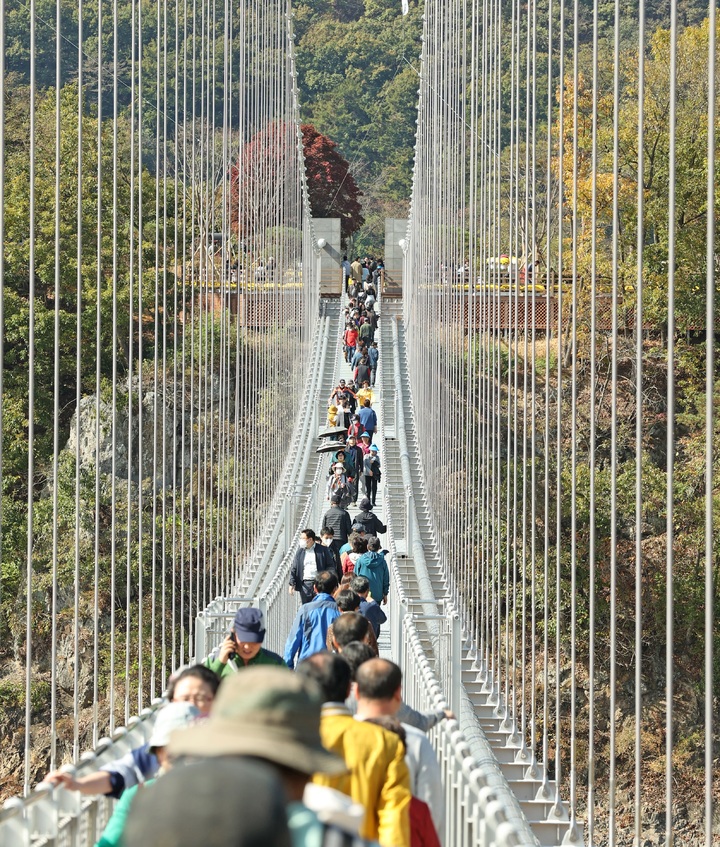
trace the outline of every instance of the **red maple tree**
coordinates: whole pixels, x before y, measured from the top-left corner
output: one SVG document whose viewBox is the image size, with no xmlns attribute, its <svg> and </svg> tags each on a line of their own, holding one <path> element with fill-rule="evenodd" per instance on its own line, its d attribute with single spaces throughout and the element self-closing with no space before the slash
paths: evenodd
<svg viewBox="0 0 720 847">
<path fill-rule="evenodd" d="M 289 125 L 283 122 L 272 121 L 254 135 L 244 146 L 237 163 L 230 170 L 230 217 L 239 242 L 251 245 L 258 239 L 262 239 L 269 228 L 280 225 L 289 226 L 300 226 L 298 221 L 289 220 L 281 214 L 283 208 L 291 215 L 293 204 L 286 201 L 296 192 L 297 177 L 295 137 Z"/>
<path fill-rule="evenodd" d="M 296 221 L 280 220 L 279 212 L 288 198 L 293 196 L 297 183 L 295 135 L 292 126 L 284 122 L 274 121 L 256 133 L 244 146 L 237 164 L 232 167 L 230 175 L 230 210 L 231 220 L 239 241 L 251 245 L 271 227 L 281 225 L 299 227 L 300 223 Z M 336 144 L 308 123 L 301 126 L 307 183 L 311 210 L 313 217 L 339 217 L 341 221 L 341 236 L 344 241 L 365 223 L 358 198 L 361 194 L 349 170 L 349 164 L 337 151 Z"/>
<path fill-rule="evenodd" d="M 328 137 L 320 133 L 310 123 L 301 126 L 309 198 L 313 217 L 341 217 L 341 234 L 343 242 L 361 227 L 364 222 L 358 197 L 362 194 L 349 170 L 349 164 L 336 149 L 337 145 Z"/>
</svg>

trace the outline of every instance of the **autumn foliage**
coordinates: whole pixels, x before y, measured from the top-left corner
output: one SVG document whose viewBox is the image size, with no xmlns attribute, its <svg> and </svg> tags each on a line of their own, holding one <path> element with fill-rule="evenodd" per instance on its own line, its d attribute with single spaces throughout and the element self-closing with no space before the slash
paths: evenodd
<svg viewBox="0 0 720 847">
<path fill-rule="evenodd" d="M 263 239 L 268 229 L 279 224 L 283 218 L 285 226 L 298 226 L 299 222 L 290 220 L 281 214 L 282 205 L 293 196 L 296 170 L 296 149 L 291 127 L 283 122 L 271 121 L 245 144 L 237 164 L 231 168 L 230 181 L 231 186 L 230 209 L 231 220 L 239 241 L 251 245 L 258 239 Z"/>
<path fill-rule="evenodd" d="M 297 164 L 294 128 L 284 122 L 271 122 L 247 142 L 237 163 L 231 168 L 231 219 L 239 241 L 249 244 L 264 236 L 267 230 L 279 224 L 279 211 L 282 204 L 289 202 L 297 188 Z M 341 232 L 343 241 L 358 230 L 364 222 L 358 198 L 361 194 L 349 170 L 349 164 L 339 153 L 334 142 L 310 125 L 302 125 L 302 134 L 309 198 L 313 217 L 341 217 Z M 300 226 L 299 221 L 290 222 L 285 214 L 285 225 Z"/>
<path fill-rule="evenodd" d="M 360 228 L 364 222 L 358 198 L 361 194 L 354 179 L 349 170 L 349 164 L 336 149 L 337 145 L 326 136 L 321 134 L 310 124 L 303 124 L 301 128 L 309 195 L 313 217 L 341 217 L 341 237 L 345 240 Z"/>
</svg>

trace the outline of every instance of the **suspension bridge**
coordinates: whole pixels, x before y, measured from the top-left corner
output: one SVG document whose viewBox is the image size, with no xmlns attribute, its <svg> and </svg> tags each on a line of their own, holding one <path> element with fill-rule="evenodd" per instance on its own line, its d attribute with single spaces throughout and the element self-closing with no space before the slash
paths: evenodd
<svg viewBox="0 0 720 847">
<path fill-rule="evenodd" d="M 417 709 L 450 708 L 457 715 L 429 732 L 445 777 L 447 845 L 718 844 L 718 629 L 716 279 L 716 10 L 711 2 L 693 25 L 674 0 L 661 14 L 640 3 L 429 0 L 402 9 L 422 17 L 422 38 L 410 62 L 418 83 L 416 148 L 407 217 L 386 221 L 386 272 L 378 299 L 381 349 L 376 391 L 383 478 L 379 491 L 392 581 L 382 650 L 403 667 L 406 700 Z M 41 782 L 47 771 L 68 763 L 84 774 L 145 741 L 171 672 L 217 647 L 241 604 L 264 609 L 269 649 L 281 651 L 299 602 L 286 588 L 300 529 L 321 526 L 327 465 L 317 450 L 332 387 L 350 372 L 342 356 L 341 220 L 313 216 L 304 165 L 293 5 L 279 0 L 83 1 L 73 19 L 60 4 L 0 0 L 0 381 L 0 627 L 1 845 L 93 845 L 113 807 L 107 797 L 87 798 Z"/>
</svg>

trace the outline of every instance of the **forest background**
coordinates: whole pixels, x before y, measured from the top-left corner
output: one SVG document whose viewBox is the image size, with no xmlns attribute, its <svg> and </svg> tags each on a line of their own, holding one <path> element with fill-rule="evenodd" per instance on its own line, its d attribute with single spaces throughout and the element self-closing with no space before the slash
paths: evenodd
<svg viewBox="0 0 720 847">
<path fill-rule="evenodd" d="M 422 3 L 411 2 L 408 15 L 402 16 L 399 0 L 299 0 L 293 4 L 301 118 L 337 144 L 360 190 L 364 225 L 351 237 L 349 252 L 382 254 L 385 217 L 406 217 L 411 186 L 422 25 Z M 22 412 L 27 394 L 27 361 L 23 335 L 27 321 L 27 290 L 20 260 L 16 277 L 12 276 L 13 260 L 22 253 L 27 209 L 25 161 L 28 111 L 29 56 L 28 52 L 29 8 L 20 2 L 8 2 L 6 20 L 6 114 L 12 118 L 6 141 L 9 167 L 17 167 L 6 185 L 8 275 L 5 294 L 12 302 L 14 320 L 6 326 L 3 485 L 6 493 L 3 544 L 3 595 L 0 599 L 0 659 L 22 660 L 22 595 L 20 583 L 23 549 L 26 456 L 21 447 L 25 423 Z M 701 645 L 695 634 L 701 610 L 697 567 L 687 566 L 677 616 L 684 638 L 684 667 L 690 687 L 688 717 L 678 754 L 697 764 L 697 710 L 702 683 L 696 674 Z M 697 455 L 702 433 L 702 348 L 678 347 L 683 445 L 687 455 Z M 53 38 L 40 38 L 36 70 L 40 96 L 39 121 L 51 121 L 54 108 L 55 63 Z M 701 168 L 689 168 L 702 145 L 691 132 L 683 132 L 680 150 L 685 202 L 701 199 L 705 176 Z M 683 502 L 688 551 L 701 540 L 690 536 L 703 506 L 696 467 L 688 463 L 679 481 L 687 485 Z M 16 727 L 24 705 L 22 687 L 8 676 L 0 681 L 0 727 Z M 637 3 L 623 0 L 620 11 L 623 66 L 637 62 Z M 72 127 L 77 113 L 77 67 L 69 60 L 63 67 L 63 126 Z M 582 69 L 588 70 L 593 33 L 591 0 L 579 2 Z M 611 55 L 616 4 L 604 1 L 599 8 L 599 34 L 605 56 Z M 92 62 L 88 62 L 83 79 L 87 108 L 85 133 L 91 141 L 95 136 Z M 154 160 L 149 150 L 144 196 L 147 200 L 147 244 L 153 237 Z M 546 2 L 538 2 L 538 69 L 541 76 L 547 66 Z M 679 8 L 681 29 L 701 24 L 708 4 L 690 0 Z M 688 258 L 705 235 L 702 217 L 680 234 L 680 247 Z M 64 37 L 71 44 L 77 32 L 77 4 L 63 1 L 60 19 Z M 50 359 L 39 381 L 38 415 L 47 414 L 52 400 Z M 647 477 L 658 500 L 663 491 L 665 454 L 659 449 Z M 648 7 L 647 33 L 669 25 L 669 2 Z M 663 408 L 646 410 L 654 445 L 664 443 Z M 74 372 L 63 373 L 64 432 L 69 427 Z M 142 56 L 144 78 L 154 79 L 157 55 L 150 34 Z M 119 4 L 121 42 L 130 54 L 130 2 Z M 50 312 L 39 311 L 38 348 L 50 349 L 51 329 Z M 663 623 L 662 585 L 652 586 L 650 625 Z M 39 182 L 49 194 L 52 184 L 49 171 L 51 138 L 41 139 L 40 156 L 48 178 Z M 72 361 L 73 301 L 66 302 L 67 346 L 61 361 Z M 33 693 L 39 714 L 46 707 L 47 680 L 39 673 Z M 86 55 L 94 53 L 92 8 L 85 5 Z M 38 17 L 54 22 L 57 8 L 53 0 L 37 0 Z M 51 454 L 51 432 L 37 432 L 39 456 Z M 661 665 L 648 679 L 659 698 L 664 681 Z M 53 263 L 50 247 L 38 255 L 39 275 Z M 60 550 L 67 567 L 60 576 L 72 580 L 72 549 Z M 701 312 L 702 296 L 682 299 L 690 314 Z M 661 178 L 653 190 L 658 211 L 666 202 Z M 659 287 L 656 318 L 661 327 L 664 289 Z M 663 653 L 659 637 L 648 652 L 650 661 Z M 76 268 L 70 263 L 63 270 L 71 290 Z M 88 320 L 94 320 L 92 288 L 84 293 L 89 306 Z M 509 50 L 502 51 L 508 63 L 506 104 L 510 102 Z M 627 476 L 627 512 L 631 511 L 632 478 Z M 546 102 L 538 102 L 537 121 L 542 127 Z M 94 362 L 89 359 L 83 381 L 92 381 Z M 93 224 L 85 227 L 91 249 L 95 249 Z M 687 98 L 687 116 L 702 112 Z M 68 233 L 72 234 L 74 212 L 68 203 Z M 88 220 L 93 221 L 92 192 L 88 189 Z M 72 467 L 60 468 L 72 489 Z M 151 0 L 145 6 L 148 17 L 155 15 L 156 4 Z M 635 193 L 628 187 L 629 210 L 634 211 Z M 38 290 L 38 301 L 48 302 L 48 291 Z M 86 171 L 91 184 L 94 171 L 91 157 Z M 661 254 L 656 267 L 659 279 L 664 273 Z M 52 203 L 41 200 L 38 207 L 52 209 Z M 509 20 L 511 4 L 506 1 L 504 12 Z M 601 103 L 607 117 L 612 104 Z M 68 135 L 68 150 L 73 150 L 73 138 Z M 588 132 L 585 126 L 583 138 L 587 150 Z M 634 457 L 624 456 L 629 469 Z M 109 92 L 111 74 L 104 75 Z M 8 521 L 18 532 L 7 532 Z M 699 86 L 703 74 L 694 75 Z M 90 583 L 92 572 L 82 576 Z M 53 231 L 48 219 L 45 232 Z"/>
</svg>

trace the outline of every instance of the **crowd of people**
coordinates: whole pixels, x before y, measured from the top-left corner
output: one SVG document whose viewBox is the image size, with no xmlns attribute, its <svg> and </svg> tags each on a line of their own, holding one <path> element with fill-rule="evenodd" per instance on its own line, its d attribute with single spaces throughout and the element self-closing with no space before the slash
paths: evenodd
<svg viewBox="0 0 720 847">
<path fill-rule="evenodd" d="M 402 700 L 402 668 L 380 656 L 379 645 L 391 579 L 380 536 L 388 529 L 375 512 L 380 466 L 376 437 L 378 422 L 372 406 L 377 356 L 360 389 L 341 379 L 328 400 L 342 421 L 341 446 L 333 453 L 328 471 L 328 504 L 319 533 L 304 527 L 290 568 L 288 592 L 299 595 L 300 605 L 281 655 L 264 647 L 266 625 L 260 608 L 238 608 L 231 631 L 203 663 L 179 670 L 170 681 L 166 705 L 159 710 L 146 744 L 80 778 L 62 769 L 49 774 L 46 781 L 87 794 L 103 794 L 119 800 L 96 847 L 213 846 L 342 847 L 439 847 L 444 830 L 445 806 L 439 765 L 426 733 L 441 720 L 455 717 L 447 710 L 418 712 Z M 378 326 L 369 274 L 364 298 L 351 299 L 346 318 L 344 359 L 352 366 L 359 349 L 364 351 L 356 367 L 368 356 L 368 347 L 347 334 L 347 327 Z M 376 344 L 366 331 L 364 342 Z M 353 518 L 347 508 L 358 506 Z M 358 503 L 359 485 L 365 493 Z"/>
</svg>

